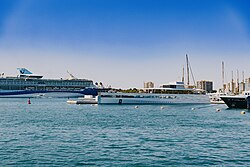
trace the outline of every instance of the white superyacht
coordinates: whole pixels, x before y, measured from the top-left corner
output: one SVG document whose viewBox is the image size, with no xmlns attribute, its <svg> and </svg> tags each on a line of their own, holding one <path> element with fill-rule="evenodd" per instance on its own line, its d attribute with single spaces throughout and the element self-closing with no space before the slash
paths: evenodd
<svg viewBox="0 0 250 167">
<path fill-rule="evenodd" d="M 185 88 L 184 83 L 182 82 L 174 82 L 176 83 L 172 83 L 164 85 L 163 85 L 159 88 L 144 88 L 144 93 L 132 93 L 110 92 L 103 92 L 99 93 L 98 98 L 97 97 L 98 104 L 208 104 L 210 103 L 209 98 L 209 96 L 205 94 L 202 90 L 199 90 L 191 88 Z"/>
</svg>

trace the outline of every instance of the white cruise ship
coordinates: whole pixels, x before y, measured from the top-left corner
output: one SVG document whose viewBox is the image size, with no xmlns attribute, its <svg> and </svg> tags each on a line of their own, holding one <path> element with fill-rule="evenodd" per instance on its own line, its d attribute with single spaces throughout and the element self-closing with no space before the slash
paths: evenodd
<svg viewBox="0 0 250 167">
<path fill-rule="evenodd" d="M 18 76 L 14 77 L 6 77 L 3 75 L 1 75 L 0 80 L 0 97 L 30 97 L 28 98 L 35 97 L 65 97 L 69 98 L 74 97 L 81 97 L 86 94 L 89 95 L 97 95 L 97 90 L 95 85 L 94 85 L 92 80 L 82 79 L 77 79 L 71 74 L 69 79 L 41 79 L 44 77 L 41 75 L 37 75 L 32 73 L 28 70 L 24 68 L 17 68 L 18 72 L 19 72 Z"/>
</svg>

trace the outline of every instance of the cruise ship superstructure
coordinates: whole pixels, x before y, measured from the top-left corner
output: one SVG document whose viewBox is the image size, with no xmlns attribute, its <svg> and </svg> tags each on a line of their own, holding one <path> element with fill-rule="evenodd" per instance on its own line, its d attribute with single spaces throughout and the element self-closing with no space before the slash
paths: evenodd
<svg viewBox="0 0 250 167">
<path fill-rule="evenodd" d="M 24 68 L 17 68 L 18 72 L 19 72 L 18 76 L 14 77 L 4 77 L 3 74 L 0 78 L 0 97 L 69 97 L 67 98 L 74 97 L 81 97 L 85 94 L 92 95 L 97 95 L 97 91 L 95 86 L 92 80 L 83 79 L 79 79 L 72 77 L 69 79 L 43 79 L 43 76 L 34 74 Z"/>
</svg>

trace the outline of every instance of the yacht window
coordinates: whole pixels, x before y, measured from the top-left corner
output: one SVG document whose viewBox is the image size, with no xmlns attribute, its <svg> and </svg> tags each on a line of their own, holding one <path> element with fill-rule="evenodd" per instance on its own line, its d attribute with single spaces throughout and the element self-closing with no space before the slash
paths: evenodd
<svg viewBox="0 0 250 167">
<path fill-rule="evenodd" d="M 170 88 L 176 88 L 176 85 L 170 85 Z"/>
</svg>

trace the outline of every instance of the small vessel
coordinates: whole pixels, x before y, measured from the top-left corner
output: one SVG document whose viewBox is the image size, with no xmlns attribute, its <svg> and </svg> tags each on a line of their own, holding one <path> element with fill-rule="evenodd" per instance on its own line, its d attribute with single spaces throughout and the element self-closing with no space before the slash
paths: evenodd
<svg viewBox="0 0 250 167">
<path fill-rule="evenodd" d="M 212 104 L 225 104 L 225 102 L 219 97 L 221 96 L 225 96 L 228 94 L 222 93 L 210 93 L 208 94 L 209 96 L 211 105 Z"/>
<path fill-rule="evenodd" d="M 78 98 L 78 100 L 68 100 L 67 103 L 70 104 L 98 104 L 98 99 L 97 101 L 98 96 L 95 96 L 95 97 L 91 95 L 85 95 L 84 98 Z"/>
<path fill-rule="evenodd" d="M 242 94 L 244 95 L 227 96 L 220 96 L 220 97 L 225 103 L 229 108 L 235 108 L 250 109 L 250 91 L 246 91 Z"/>
</svg>

